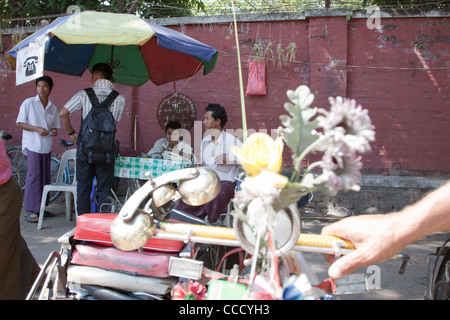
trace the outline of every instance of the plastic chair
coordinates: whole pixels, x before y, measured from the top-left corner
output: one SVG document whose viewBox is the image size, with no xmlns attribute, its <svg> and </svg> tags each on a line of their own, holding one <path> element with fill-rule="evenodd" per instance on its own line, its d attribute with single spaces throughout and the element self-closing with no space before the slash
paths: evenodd
<svg viewBox="0 0 450 320">
<path fill-rule="evenodd" d="M 41 229 L 43 220 L 47 197 L 50 191 L 58 191 L 65 192 L 66 206 L 66 220 L 71 222 L 73 207 L 71 193 L 73 196 L 73 203 L 75 206 L 75 213 L 78 218 L 77 206 L 76 204 L 77 196 L 76 173 L 76 165 L 74 165 L 74 178 L 71 184 L 65 183 L 64 180 L 64 171 L 67 165 L 68 161 L 76 161 L 76 149 L 71 149 L 64 152 L 59 167 L 55 184 L 49 184 L 44 186 L 41 203 L 39 218 L 37 229 Z"/>
</svg>

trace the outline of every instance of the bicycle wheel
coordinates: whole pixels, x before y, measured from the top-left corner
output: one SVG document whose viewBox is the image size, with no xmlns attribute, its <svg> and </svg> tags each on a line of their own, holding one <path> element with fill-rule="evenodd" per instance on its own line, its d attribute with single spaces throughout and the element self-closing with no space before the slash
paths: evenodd
<svg viewBox="0 0 450 320">
<path fill-rule="evenodd" d="M 76 162 L 74 161 L 69 161 L 67 165 L 65 170 L 64 181 L 65 183 L 72 184 L 75 179 L 76 179 L 75 174 L 75 170 Z"/>
<path fill-rule="evenodd" d="M 449 281 L 450 273 L 450 248 L 445 246 L 450 240 L 449 238 L 443 246 L 443 250 L 445 250 L 441 264 L 438 271 L 434 285 L 434 291 L 433 300 L 450 300 L 450 279 Z"/>
<path fill-rule="evenodd" d="M 27 158 L 25 154 L 23 154 L 21 146 L 11 146 L 6 148 L 7 155 L 11 163 L 12 167 L 12 174 L 17 180 L 23 191 L 25 187 L 27 172 L 28 167 L 27 166 Z"/>
</svg>

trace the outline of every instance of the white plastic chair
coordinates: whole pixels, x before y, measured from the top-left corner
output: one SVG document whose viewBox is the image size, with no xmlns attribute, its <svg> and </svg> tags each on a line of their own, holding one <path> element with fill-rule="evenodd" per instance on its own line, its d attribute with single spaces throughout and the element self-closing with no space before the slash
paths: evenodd
<svg viewBox="0 0 450 320">
<path fill-rule="evenodd" d="M 59 167 L 55 184 L 49 184 L 44 186 L 41 203 L 39 218 L 37 229 L 41 229 L 44 216 L 45 207 L 48 194 L 51 191 L 60 191 L 65 192 L 66 206 L 66 220 L 71 222 L 73 208 L 72 204 L 72 200 L 71 193 L 73 196 L 73 203 L 75 207 L 75 213 L 78 218 L 77 206 L 76 204 L 77 196 L 76 171 L 76 165 L 74 165 L 74 175 L 72 183 L 70 184 L 64 182 L 64 171 L 69 161 L 76 161 L 76 149 L 71 149 L 64 152 Z"/>
</svg>

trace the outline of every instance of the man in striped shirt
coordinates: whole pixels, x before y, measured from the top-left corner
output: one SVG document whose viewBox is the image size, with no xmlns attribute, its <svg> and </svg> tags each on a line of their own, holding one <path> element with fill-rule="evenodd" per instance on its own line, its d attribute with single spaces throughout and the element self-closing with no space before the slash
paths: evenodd
<svg viewBox="0 0 450 320">
<path fill-rule="evenodd" d="M 110 189 L 114 178 L 114 163 L 110 164 L 89 164 L 77 146 L 76 174 L 77 182 L 77 207 L 79 215 L 91 212 L 91 203 L 90 198 L 94 176 L 96 179 L 97 187 L 97 191 L 99 206 L 106 201 Z M 81 109 L 83 119 L 87 116 L 91 109 L 92 105 L 85 90 L 81 90 L 71 98 L 62 109 L 60 113 L 61 122 L 71 138 L 76 143 L 79 134 L 74 130 L 70 120 L 70 115 Z M 107 97 L 114 88 L 111 81 L 113 73 L 111 66 L 105 63 L 97 63 L 92 70 L 92 87 L 100 103 Z M 120 94 L 113 102 L 109 108 L 116 122 L 120 120 L 123 113 L 125 102 L 125 98 Z"/>
</svg>

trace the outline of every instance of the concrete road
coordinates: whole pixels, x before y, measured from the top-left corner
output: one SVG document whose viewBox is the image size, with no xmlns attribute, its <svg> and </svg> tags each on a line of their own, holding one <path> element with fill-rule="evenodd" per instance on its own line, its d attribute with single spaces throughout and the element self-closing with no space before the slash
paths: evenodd
<svg viewBox="0 0 450 320">
<path fill-rule="evenodd" d="M 76 221 L 66 221 L 65 212 L 65 205 L 64 196 L 61 196 L 54 202 L 50 204 L 47 208 L 48 211 L 55 214 L 56 217 L 44 218 L 41 231 L 37 229 L 37 223 L 30 223 L 22 219 L 21 222 L 21 232 L 35 258 L 40 265 L 43 265 L 52 251 L 60 252 L 60 246 L 57 240 L 62 235 L 76 226 Z M 24 215 L 24 211 L 22 208 L 22 216 Z"/>
<path fill-rule="evenodd" d="M 403 275 L 398 273 L 402 264 L 402 260 L 392 259 L 379 264 L 358 270 L 353 274 L 367 274 L 371 285 L 375 285 L 375 276 L 379 276 L 379 289 L 374 289 L 363 293 L 340 295 L 335 296 L 336 299 L 347 300 L 423 300 L 425 291 L 427 271 L 427 260 L 430 253 L 436 252 L 436 248 L 441 246 L 445 240 L 450 239 L 450 232 L 445 232 L 432 235 L 407 246 L 402 252 L 410 257 Z M 321 279 L 327 278 L 327 274 L 328 262 L 326 262 L 321 254 L 311 253 L 304 253 L 305 258 Z M 320 233 L 321 228 L 325 226 L 324 222 L 319 223 L 315 220 L 304 223 L 303 232 Z"/>
</svg>

